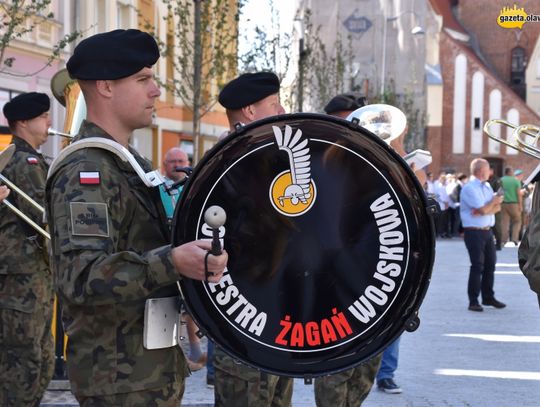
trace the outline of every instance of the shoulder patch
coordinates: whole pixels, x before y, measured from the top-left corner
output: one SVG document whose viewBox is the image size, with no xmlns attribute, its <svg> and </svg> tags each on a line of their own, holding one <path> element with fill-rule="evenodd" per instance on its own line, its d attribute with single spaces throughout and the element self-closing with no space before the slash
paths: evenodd
<svg viewBox="0 0 540 407">
<path fill-rule="evenodd" d="M 26 160 L 28 164 L 33 165 L 37 165 L 38 163 L 38 161 L 37 157 L 32 156 L 28 156 Z"/>
<path fill-rule="evenodd" d="M 100 172 L 98 171 L 80 171 L 79 173 L 79 177 L 80 185 L 99 185 L 100 183 Z"/>
<path fill-rule="evenodd" d="M 109 237 L 108 220 L 108 206 L 104 203 L 72 202 L 70 202 L 70 209 L 72 229 L 72 235 L 77 236 L 86 236 Z"/>
</svg>

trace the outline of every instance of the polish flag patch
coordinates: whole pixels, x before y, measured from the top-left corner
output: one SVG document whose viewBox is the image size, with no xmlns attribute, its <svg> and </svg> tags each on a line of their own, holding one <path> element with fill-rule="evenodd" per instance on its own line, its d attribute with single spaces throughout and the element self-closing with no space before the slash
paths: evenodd
<svg viewBox="0 0 540 407">
<path fill-rule="evenodd" d="M 83 185 L 99 185 L 100 183 L 100 175 L 99 171 L 91 172 L 85 172 L 81 171 L 80 173 L 79 171 L 80 184 Z"/>
<path fill-rule="evenodd" d="M 28 158 L 27 156 L 27 160 L 26 158 L 28 164 L 32 165 L 36 165 L 38 164 L 38 160 L 37 158 L 33 156 L 29 156 Z"/>
</svg>

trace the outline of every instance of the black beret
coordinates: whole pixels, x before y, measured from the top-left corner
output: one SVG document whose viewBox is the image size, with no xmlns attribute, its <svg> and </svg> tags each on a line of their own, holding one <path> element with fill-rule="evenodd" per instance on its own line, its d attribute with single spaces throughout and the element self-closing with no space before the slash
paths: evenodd
<svg viewBox="0 0 540 407">
<path fill-rule="evenodd" d="M 131 75 L 146 67 L 151 67 L 159 59 L 159 51 L 156 41 L 150 34 L 134 29 L 119 29 L 108 32 L 97 34 L 83 40 L 76 47 L 66 66 L 69 73 L 72 78 L 84 80 L 111 80 L 120 79 Z"/>
<path fill-rule="evenodd" d="M 336 96 L 330 100 L 324 108 L 324 110 L 327 114 L 331 114 L 335 112 L 344 111 L 353 111 L 367 104 L 367 98 L 358 93 L 345 93 Z"/>
<path fill-rule="evenodd" d="M 259 72 L 257 73 L 246 73 L 231 81 L 222 89 L 219 95 L 219 101 L 226 109 L 233 110 L 239 109 L 259 101 L 271 95 L 279 92 L 280 86 L 279 78 L 273 72 Z"/>
<path fill-rule="evenodd" d="M 33 92 L 29 92 L 18 95 L 4 105 L 3 109 L 3 113 L 7 120 L 10 122 L 21 120 L 29 120 L 34 118 L 49 110 L 50 106 L 50 97 L 43 93 Z"/>
</svg>

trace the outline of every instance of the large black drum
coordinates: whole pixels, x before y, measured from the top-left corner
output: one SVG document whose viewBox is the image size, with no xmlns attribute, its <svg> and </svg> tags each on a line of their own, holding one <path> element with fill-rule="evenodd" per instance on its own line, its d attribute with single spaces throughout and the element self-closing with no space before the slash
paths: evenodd
<svg viewBox="0 0 540 407">
<path fill-rule="evenodd" d="M 228 269 L 218 285 L 185 279 L 181 280 L 181 291 L 189 311 L 204 333 L 231 356 L 257 368 L 280 375 L 309 378 L 350 368 L 380 352 L 408 327 L 415 325 L 417 312 L 428 286 L 434 258 L 434 228 L 422 187 L 405 162 L 382 140 L 355 124 L 333 117 L 315 114 L 295 114 L 272 117 L 240 128 L 209 151 L 197 167 L 185 188 L 173 222 L 173 242 L 175 246 L 196 239 L 211 239 L 212 231 L 204 221 L 204 211 L 211 206 L 219 205 L 226 211 L 227 219 L 219 234 L 229 255 Z"/>
</svg>

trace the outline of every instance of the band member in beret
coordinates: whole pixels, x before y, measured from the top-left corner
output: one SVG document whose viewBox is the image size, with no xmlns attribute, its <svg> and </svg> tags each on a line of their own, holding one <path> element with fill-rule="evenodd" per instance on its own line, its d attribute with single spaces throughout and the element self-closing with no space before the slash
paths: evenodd
<svg viewBox="0 0 540 407">
<path fill-rule="evenodd" d="M 206 273 L 205 258 L 212 245 L 206 241 L 195 241 L 171 248 L 166 216 L 160 201 L 158 188 L 147 188 L 132 166 L 103 148 L 84 148 L 73 153 L 60 162 L 47 181 L 47 214 L 51 228 L 52 257 L 57 290 L 63 305 L 63 324 L 68 337 L 67 354 L 67 368 L 72 390 L 81 406 L 179 406 L 184 390 L 184 379 L 189 370 L 181 347 L 148 350 L 143 346 L 144 312 L 147 299 L 159 302 L 161 298 L 178 296 L 177 282 L 183 277 L 219 282 L 227 262 L 226 252 L 219 256 L 208 255 Z M 129 29 L 101 33 L 88 38 L 78 44 L 67 64 L 69 75 L 78 80 L 87 105 L 87 116 L 75 141 L 93 137 L 113 140 L 128 148 L 145 172 L 151 171 L 150 164 L 127 144 L 134 130 L 151 125 L 155 101 L 161 94 L 154 80 L 152 67 L 159 58 L 159 50 L 152 36 L 139 30 Z"/>
<path fill-rule="evenodd" d="M 54 348 L 51 326 L 53 299 L 53 281 L 46 254 L 44 238 L 5 205 L 0 204 L 0 393 L 0 406 L 32 406 L 38 404 L 52 377 L 54 366 Z M 16 149 L 11 159 L 1 173 L 39 204 L 43 205 L 45 185 L 48 167 L 43 157 L 37 150 L 47 139 L 47 130 L 51 123 L 49 116 L 50 98 L 44 93 L 31 92 L 19 95 L 4 105 L 3 112 L 13 136 L 12 143 Z M 15 192 L 9 201 L 39 225 L 43 227 L 43 214 Z"/>
<path fill-rule="evenodd" d="M 266 407 L 291 406 L 293 386 L 293 379 L 265 373 L 236 361 L 218 347 L 216 347 L 213 360 L 215 371 L 215 385 L 214 390 L 216 406 L 249 406 Z M 274 73 L 268 72 L 242 74 L 227 84 L 220 93 L 219 102 L 225 107 L 231 131 L 237 123 L 248 124 L 254 121 L 285 113 L 279 98 L 280 83 L 278 78 Z"/>
<path fill-rule="evenodd" d="M 337 95 L 330 100 L 324 108 L 325 113 L 336 117 L 345 118 L 352 112 L 367 104 L 367 98 L 359 93 L 355 92 L 346 93 Z"/>
</svg>

